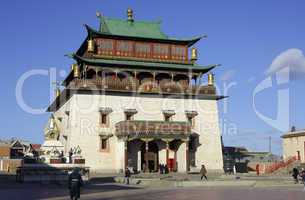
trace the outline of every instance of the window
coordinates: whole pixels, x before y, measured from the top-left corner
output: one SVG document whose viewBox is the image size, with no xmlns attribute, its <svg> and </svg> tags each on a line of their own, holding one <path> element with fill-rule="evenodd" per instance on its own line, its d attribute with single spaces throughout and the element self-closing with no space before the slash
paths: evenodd
<svg viewBox="0 0 305 200">
<path fill-rule="evenodd" d="M 192 128 L 196 127 L 195 126 L 195 117 L 193 116 L 187 116 L 187 119 L 190 124 L 191 124 Z"/>
<path fill-rule="evenodd" d="M 133 46 L 131 42 L 127 41 L 117 41 L 117 52 L 116 52 L 118 56 L 131 56 L 133 47 L 131 46 Z"/>
<path fill-rule="evenodd" d="M 65 111 L 65 112 L 67 116 L 66 121 L 66 128 L 69 129 L 70 125 L 70 112 L 69 111 Z"/>
<path fill-rule="evenodd" d="M 160 44 L 154 44 L 153 49 L 154 58 L 168 58 L 169 48 L 169 46 L 168 45 Z"/>
<path fill-rule="evenodd" d="M 138 112 L 137 111 L 136 109 L 125 109 L 124 114 L 125 112 L 125 120 L 128 121 L 133 120 L 134 119 L 134 115 Z"/>
<path fill-rule="evenodd" d="M 109 138 L 105 138 L 101 137 L 100 142 L 100 151 L 106 152 L 104 151 L 109 151 Z"/>
<path fill-rule="evenodd" d="M 184 46 L 177 46 L 175 45 L 171 47 L 171 53 L 172 59 L 185 60 L 186 58 L 186 50 Z"/>
<path fill-rule="evenodd" d="M 136 43 L 135 46 L 135 51 L 137 56 L 142 57 L 148 57 L 150 53 L 150 45 L 146 43 Z"/>
<path fill-rule="evenodd" d="M 98 39 L 97 41 L 97 45 L 99 54 L 101 54 L 112 55 L 113 47 L 113 40 L 107 39 Z"/>
<path fill-rule="evenodd" d="M 102 114 L 101 119 L 101 123 L 105 125 L 106 123 L 107 125 L 107 115 L 106 114 Z"/>
<path fill-rule="evenodd" d="M 109 115 L 105 113 L 101 113 L 100 118 L 100 125 L 104 127 L 108 127 L 109 123 Z"/>
<path fill-rule="evenodd" d="M 196 111 L 185 111 L 187 120 L 191 125 L 192 128 L 196 127 L 195 126 L 195 118 L 198 114 L 198 112 Z"/>
<path fill-rule="evenodd" d="M 104 127 L 108 127 L 109 125 L 110 120 L 109 119 L 109 115 L 112 111 L 112 109 L 108 107 L 103 107 L 99 108 L 100 117 L 98 118 L 100 118 L 99 121 L 100 125 Z"/>
<path fill-rule="evenodd" d="M 175 111 L 173 110 L 163 110 L 164 121 L 168 122 L 173 120 L 173 116 L 175 115 Z"/>
<path fill-rule="evenodd" d="M 195 126 L 195 118 L 190 116 L 189 117 L 188 115 L 187 120 L 191 125 L 193 129 Z"/>
<path fill-rule="evenodd" d="M 171 121 L 172 121 L 172 116 L 168 115 L 164 115 L 164 121 L 168 121 L 166 122 Z"/>
<path fill-rule="evenodd" d="M 129 113 L 125 113 L 126 118 L 126 122 L 127 121 L 133 120 L 133 114 Z"/>
</svg>

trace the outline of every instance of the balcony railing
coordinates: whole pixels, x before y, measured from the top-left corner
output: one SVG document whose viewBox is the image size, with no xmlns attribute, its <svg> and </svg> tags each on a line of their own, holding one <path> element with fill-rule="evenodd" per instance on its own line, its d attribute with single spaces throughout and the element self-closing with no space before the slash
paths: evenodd
<svg viewBox="0 0 305 200">
<path fill-rule="evenodd" d="M 169 81 L 164 80 L 160 81 L 144 80 L 140 81 L 132 78 L 126 79 L 113 78 L 109 77 L 110 78 L 98 79 L 76 79 L 72 80 L 68 86 L 69 89 L 81 89 L 113 91 L 121 91 L 143 93 L 170 94 L 178 94 L 201 95 L 216 95 L 216 90 L 214 86 L 210 85 L 188 85 L 187 81 L 181 80 L 183 81 L 175 81 L 167 80 Z"/>
</svg>

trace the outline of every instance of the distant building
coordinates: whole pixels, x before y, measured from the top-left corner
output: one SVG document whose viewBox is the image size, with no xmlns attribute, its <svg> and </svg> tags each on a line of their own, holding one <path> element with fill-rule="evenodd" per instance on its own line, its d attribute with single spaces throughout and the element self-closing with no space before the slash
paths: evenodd
<svg viewBox="0 0 305 200">
<path fill-rule="evenodd" d="M 3 159 L 10 158 L 10 144 L 5 142 L 2 142 L 1 140 L 0 145 L 0 159 Z"/>
<path fill-rule="evenodd" d="M 262 152 L 248 151 L 246 148 L 242 147 L 226 146 L 228 147 L 223 147 L 223 155 L 224 165 L 225 171 L 229 171 L 233 169 L 234 164 L 237 172 L 244 173 L 250 171 L 254 169 L 256 164 L 261 164 L 272 163 L 280 161 L 280 157 L 271 153 L 272 152 Z"/>
<path fill-rule="evenodd" d="M 25 141 L 18 139 L 13 138 L 9 140 L 1 140 L 0 143 L 0 159 L 23 159 L 25 155 L 31 156 L 36 155 L 40 155 L 41 149 L 40 151 L 41 145 L 39 144 L 32 144 L 26 141 Z"/>
<path fill-rule="evenodd" d="M 297 130 L 293 127 L 290 132 L 288 132 L 281 136 L 283 140 L 282 139 L 283 153 L 283 158 L 286 159 L 290 158 L 291 157 L 295 157 L 303 163 L 305 162 L 305 130 Z"/>
</svg>

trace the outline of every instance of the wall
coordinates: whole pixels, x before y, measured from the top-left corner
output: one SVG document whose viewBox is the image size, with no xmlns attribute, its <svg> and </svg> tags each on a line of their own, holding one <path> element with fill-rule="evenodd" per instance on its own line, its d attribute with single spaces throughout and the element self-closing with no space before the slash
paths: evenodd
<svg viewBox="0 0 305 200">
<path fill-rule="evenodd" d="M 22 166 L 23 162 L 23 160 L 21 159 L 0 159 L 0 171 L 11 172 L 16 172 L 16 169 L 21 166 Z"/>
<path fill-rule="evenodd" d="M 107 172 L 117 172 L 123 169 L 124 163 L 124 142 L 118 138 L 114 136 L 109 139 L 110 148 L 109 152 L 99 152 L 99 134 L 115 134 L 114 126 L 118 122 L 125 120 L 124 109 L 135 109 L 139 112 L 134 115 L 134 120 L 164 120 L 164 118 L 162 110 L 173 110 L 177 113 L 173 117 L 173 121 L 187 121 L 185 111 L 197 111 L 199 115 L 195 117 L 195 123 L 194 132 L 200 136 L 199 139 L 200 145 L 197 150 L 196 161 L 196 165 L 199 169 L 201 164 L 205 164 L 208 169 L 222 170 L 222 156 L 217 104 L 216 100 L 200 100 L 190 99 L 168 98 L 145 96 L 137 97 L 109 95 L 88 94 L 76 94 L 69 100 L 70 120 L 69 130 L 66 130 L 67 125 L 63 127 L 65 133 L 68 133 L 68 140 L 65 144 L 67 149 L 79 145 L 82 150 L 82 154 L 86 159 L 86 165 L 90 166 L 92 170 Z M 113 112 L 109 114 L 110 124 L 109 128 L 102 128 L 99 124 L 99 120 L 100 114 L 98 109 L 102 107 L 108 107 L 112 108 Z M 185 146 L 181 145 L 177 156 L 180 164 L 179 168 L 185 171 Z M 62 107 L 55 115 L 61 115 L 66 108 Z M 161 157 L 165 157 L 161 151 Z"/>
<path fill-rule="evenodd" d="M 288 159 L 290 157 L 299 155 L 297 153 L 297 151 L 300 151 L 300 154 L 301 162 L 305 162 L 305 154 L 304 150 L 305 136 L 301 136 L 297 137 L 283 138 L 283 157 L 284 159 Z"/>
</svg>

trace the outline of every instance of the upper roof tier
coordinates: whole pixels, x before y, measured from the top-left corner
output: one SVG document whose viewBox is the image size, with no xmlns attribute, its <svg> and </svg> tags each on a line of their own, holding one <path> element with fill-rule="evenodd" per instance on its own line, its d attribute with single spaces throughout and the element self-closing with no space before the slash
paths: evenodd
<svg viewBox="0 0 305 200">
<path fill-rule="evenodd" d="M 168 39 L 168 36 L 161 31 L 161 21 L 154 22 L 140 21 L 133 21 L 131 22 L 127 20 L 116 19 L 102 16 L 100 16 L 100 27 L 99 31 L 103 33 L 108 33 L 116 35 L 128 36 L 133 37 L 158 38 L 156 39 Z"/>
<path fill-rule="evenodd" d="M 107 36 L 133 39 L 138 40 L 146 40 L 148 39 L 153 40 L 157 40 L 160 42 L 174 43 L 187 45 L 191 46 L 202 38 L 207 36 L 205 35 L 192 37 L 190 38 L 183 38 L 179 39 L 171 37 L 162 32 L 161 27 L 161 21 L 141 21 L 133 20 L 133 18 L 125 20 L 106 17 L 98 13 L 97 15 L 100 20 L 100 25 L 99 30 L 95 30 L 88 25 L 85 25 L 88 32 L 89 37 L 103 36 Z"/>
</svg>

